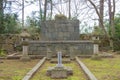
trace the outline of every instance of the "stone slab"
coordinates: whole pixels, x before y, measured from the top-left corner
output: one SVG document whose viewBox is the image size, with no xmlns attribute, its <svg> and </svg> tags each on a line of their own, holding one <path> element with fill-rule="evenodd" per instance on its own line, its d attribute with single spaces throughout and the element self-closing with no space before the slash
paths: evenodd
<svg viewBox="0 0 120 80">
<path fill-rule="evenodd" d="M 91 74 L 93 73 L 85 66 L 85 64 L 80 61 L 78 57 L 76 57 L 76 60 L 83 70 L 86 75 L 87 75 L 90 80 L 99 80 L 93 75 L 95 74 Z"/>
<path fill-rule="evenodd" d="M 31 70 L 26 74 L 22 80 L 30 80 L 30 79 L 34 74 L 42 65 L 45 61 L 46 59 L 46 58 L 45 56 L 43 59 L 39 61 L 37 65 L 32 68 L 32 70 Z"/>
</svg>

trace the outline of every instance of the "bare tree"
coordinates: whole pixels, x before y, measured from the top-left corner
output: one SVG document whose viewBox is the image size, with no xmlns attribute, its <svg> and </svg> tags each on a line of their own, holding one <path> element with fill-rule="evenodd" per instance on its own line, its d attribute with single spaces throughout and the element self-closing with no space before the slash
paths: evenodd
<svg viewBox="0 0 120 80">
<path fill-rule="evenodd" d="M 69 19 L 71 19 L 71 0 L 69 0 Z"/>
<path fill-rule="evenodd" d="M 22 0 L 22 26 L 24 29 L 24 0 Z"/>
<path fill-rule="evenodd" d="M 112 0 L 108 0 L 108 4 L 109 12 L 109 19 L 110 33 L 110 37 L 111 35 L 110 41 L 110 45 L 112 50 L 114 50 L 114 42 L 113 41 L 115 40 L 113 40 L 115 33 L 114 21 L 115 9 L 115 0 L 110 1 Z"/>
<path fill-rule="evenodd" d="M 39 8 L 40 20 L 42 20 L 43 19 L 42 14 L 42 8 L 41 8 L 42 6 L 42 2 L 43 1 L 39 0 Z"/>
<path fill-rule="evenodd" d="M 104 0 L 100 0 L 100 6 L 99 11 L 100 11 L 101 23 L 99 20 L 99 26 L 101 27 L 103 25 L 100 25 L 105 23 L 103 23 L 104 11 Z"/>
<path fill-rule="evenodd" d="M 103 23 L 103 13 L 102 15 L 99 13 L 102 13 L 102 11 L 99 12 L 98 7 L 94 4 L 95 3 L 90 0 L 88 0 L 94 8 L 98 16 L 99 20 L 100 27 L 101 27 L 104 32 L 104 33 L 109 40 L 109 36 L 106 30 L 105 31 L 105 27 Z"/>
<path fill-rule="evenodd" d="M 51 4 L 53 4 L 52 0 L 50 0 L 51 9 L 50 18 L 51 19 L 52 19 L 53 9 L 53 5 Z"/>
<path fill-rule="evenodd" d="M 114 23 L 115 7 L 115 0 L 110 1 L 112 0 L 108 0 L 108 8 L 109 16 L 108 14 L 109 18 L 109 23 L 110 31 L 110 35 L 109 32 L 106 31 L 105 26 L 103 20 L 104 13 L 103 15 L 104 11 L 103 13 L 104 9 L 104 0 L 100 0 L 100 9 L 99 7 L 100 11 L 101 12 L 99 12 L 97 7 L 93 1 L 92 0 L 88 0 L 90 3 L 94 8 L 99 18 L 99 25 L 102 29 L 104 32 L 110 43 L 110 46 L 113 51 L 114 46 L 113 41 L 113 40 L 115 32 Z"/>
<path fill-rule="evenodd" d="M 43 18 L 44 22 L 46 20 L 47 10 L 47 0 L 45 0 L 44 5 L 44 20 Z"/>
</svg>

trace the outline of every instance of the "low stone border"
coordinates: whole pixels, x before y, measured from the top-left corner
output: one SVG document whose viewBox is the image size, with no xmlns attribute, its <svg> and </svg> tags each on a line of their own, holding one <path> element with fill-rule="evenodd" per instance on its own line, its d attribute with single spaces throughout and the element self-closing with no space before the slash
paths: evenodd
<svg viewBox="0 0 120 80">
<path fill-rule="evenodd" d="M 24 77 L 22 80 L 30 80 L 31 77 L 32 79 L 32 77 L 35 73 L 42 65 L 45 61 L 46 59 L 46 57 L 43 58 L 43 59 L 39 61 L 37 65 L 34 67 L 33 68 L 33 69 L 28 72 Z"/>
<path fill-rule="evenodd" d="M 6 57 L 10 57 L 18 54 L 19 53 L 14 53 L 9 55 Z"/>
<path fill-rule="evenodd" d="M 46 56 L 38 55 L 29 55 L 31 59 L 40 59 Z M 19 58 L 23 55 L 15 55 L 11 56 L 7 56 L 6 59 L 21 59 Z"/>
<path fill-rule="evenodd" d="M 0 59 L 6 59 L 6 57 L 0 57 Z"/>
<path fill-rule="evenodd" d="M 114 55 L 110 54 L 98 54 L 103 58 L 114 58 Z M 91 55 L 77 55 L 78 57 L 83 58 L 91 58 L 93 56 Z"/>
<path fill-rule="evenodd" d="M 90 80 L 98 80 L 90 71 L 85 65 L 85 64 L 80 61 L 78 57 L 76 57 L 76 60 L 81 67 L 84 72 Z"/>
</svg>

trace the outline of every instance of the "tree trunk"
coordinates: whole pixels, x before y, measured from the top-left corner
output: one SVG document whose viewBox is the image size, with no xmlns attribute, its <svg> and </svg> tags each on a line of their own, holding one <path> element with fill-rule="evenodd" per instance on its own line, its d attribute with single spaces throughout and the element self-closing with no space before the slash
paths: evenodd
<svg viewBox="0 0 120 80">
<path fill-rule="evenodd" d="M 69 0 L 69 19 L 71 19 L 71 0 Z"/>
<path fill-rule="evenodd" d="M 39 0 L 39 12 L 40 20 L 43 20 L 42 11 L 41 4 L 42 4 L 41 0 Z"/>
<path fill-rule="evenodd" d="M 101 23 L 99 19 L 99 27 L 102 27 L 103 22 L 104 10 L 104 0 L 100 0 L 100 10 L 99 8 L 100 12 Z"/>
<path fill-rule="evenodd" d="M 105 27 L 103 23 L 103 17 L 101 17 L 101 15 L 97 8 L 97 6 L 90 0 L 88 0 L 92 6 L 93 6 L 95 10 L 97 15 L 98 15 L 99 21 L 99 22 L 101 26 L 100 26 L 108 40 L 109 40 L 109 35 L 105 29 Z"/>
<path fill-rule="evenodd" d="M 24 30 L 24 0 L 22 0 L 22 27 Z"/>
<path fill-rule="evenodd" d="M 46 21 L 47 9 L 47 0 L 45 0 L 44 7 L 44 19 L 42 20 Z"/>
<path fill-rule="evenodd" d="M 110 42 L 110 46 L 113 51 L 114 51 L 114 39 L 115 33 L 114 22 L 115 8 L 115 0 L 113 0 L 111 3 L 111 0 L 108 0 L 108 4 L 109 12 L 109 19 L 110 33 L 110 37 L 111 35 Z"/>
<path fill-rule="evenodd" d="M 51 20 L 52 18 L 52 12 L 53 14 L 52 10 L 53 12 L 52 0 L 50 0 L 51 9 L 50 18 Z"/>
<path fill-rule="evenodd" d="M 0 0 L 0 33 L 2 33 L 4 29 L 3 21 L 4 15 L 3 2 L 3 0 Z"/>
</svg>

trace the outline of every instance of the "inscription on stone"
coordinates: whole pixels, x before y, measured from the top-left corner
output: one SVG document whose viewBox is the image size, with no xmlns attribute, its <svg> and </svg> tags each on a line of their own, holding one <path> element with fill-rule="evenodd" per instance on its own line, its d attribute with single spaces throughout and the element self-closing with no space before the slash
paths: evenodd
<svg viewBox="0 0 120 80">
<path fill-rule="evenodd" d="M 61 21 L 62 20 L 58 21 L 51 20 L 53 21 L 48 21 L 42 22 L 41 31 L 43 38 L 41 39 L 46 40 L 79 40 L 79 21 L 77 20 L 63 20 Z"/>
</svg>

